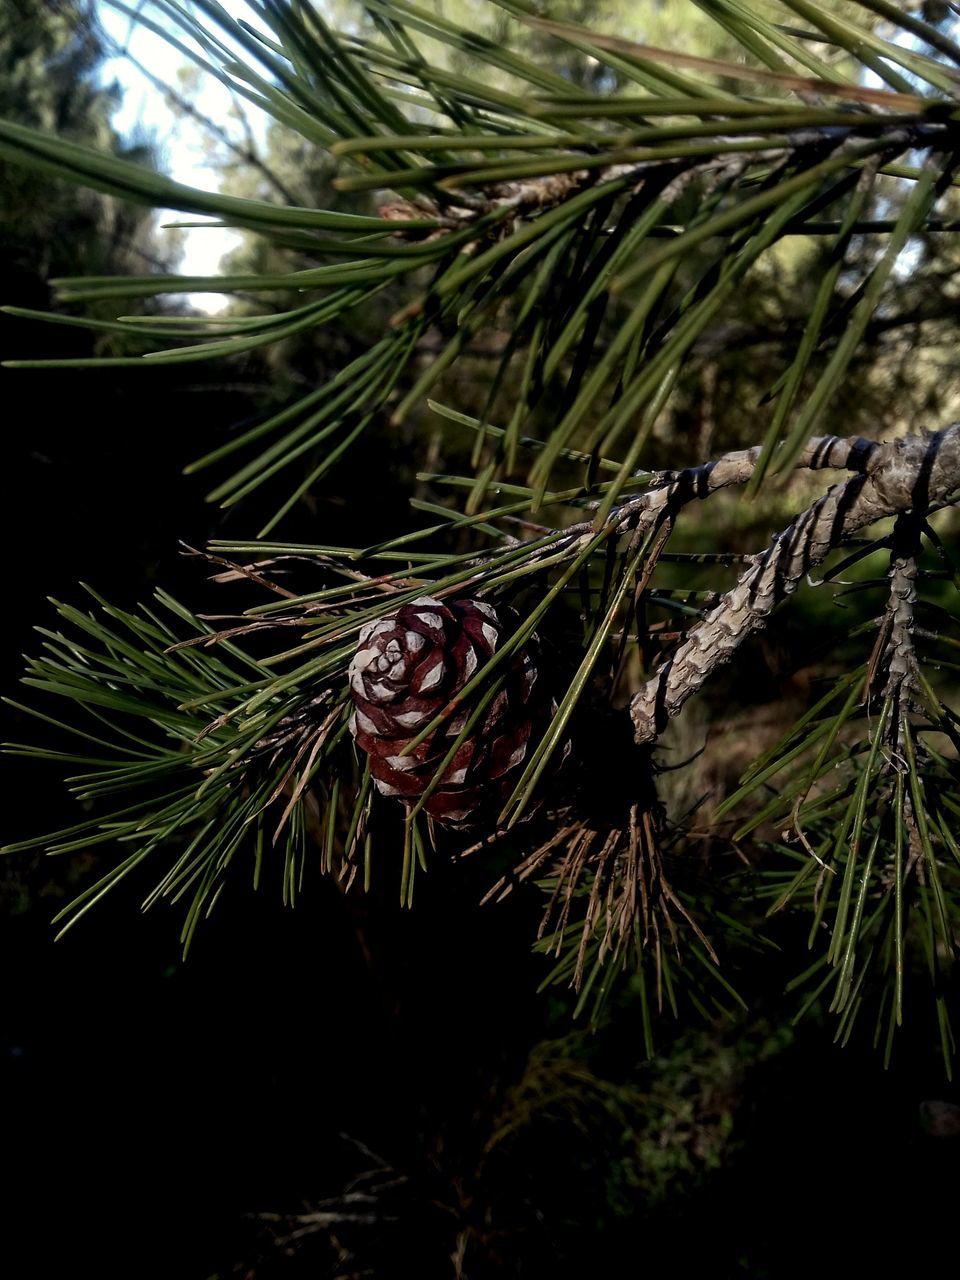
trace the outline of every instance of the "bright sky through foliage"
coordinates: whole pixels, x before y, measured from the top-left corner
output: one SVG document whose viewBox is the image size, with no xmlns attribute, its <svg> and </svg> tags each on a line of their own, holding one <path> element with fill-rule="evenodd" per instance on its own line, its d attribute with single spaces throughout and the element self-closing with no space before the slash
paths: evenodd
<svg viewBox="0 0 960 1280">
<path fill-rule="evenodd" d="M 101 0 L 97 0 L 100 23 L 119 51 L 128 50 L 130 58 L 119 53 L 105 62 L 102 74 L 105 82 L 118 82 L 123 91 L 123 102 L 113 118 L 114 127 L 125 136 L 143 135 L 157 147 L 160 168 L 179 182 L 216 191 L 221 179 L 208 151 L 209 133 L 198 121 L 176 110 L 138 64 L 193 103 L 200 115 L 228 127 L 233 104 L 226 88 L 211 76 L 200 72 L 195 82 L 186 88 L 181 77 L 191 66 L 176 49 L 160 37 Z M 180 232 L 184 251 L 176 269 L 188 275 L 215 274 L 223 255 L 239 245 L 240 233 L 215 228 Z M 208 312 L 220 310 L 227 300 L 221 294 L 191 294 L 191 305 Z M 254 16 L 243 0 L 223 0 L 223 8 L 233 16 L 255 22 Z M 158 225 L 194 216 L 174 211 L 158 215 Z M 256 133 L 262 135 L 263 123 L 251 105 L 247 116 Z M 156 21 L 157 12 L 148 4 L 143 11 Z"/>
</svg>

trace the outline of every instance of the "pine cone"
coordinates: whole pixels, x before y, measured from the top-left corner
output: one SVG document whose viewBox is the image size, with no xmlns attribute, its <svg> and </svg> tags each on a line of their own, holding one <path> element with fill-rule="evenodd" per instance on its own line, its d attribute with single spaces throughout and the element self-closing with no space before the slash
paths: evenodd
<svg viewBox="0 0 960 1280">
<path fill-rule="evenodd" d="M 449 718 L 409 755 L 400 755 L 404 747 L 441 711 L 497 649 L 504 627 L 492 605 L 468 599 L 445 604 L 428 596 L 401 607 L 394 616 L 370 624 L 360 632 L 360 646 L 348 669 L 355 710 L 350 726 L 359 747 L 368 754 L 371 773 L 378 791 L 412 804 L 422 796 L 441 761 L 469 718 L 470 705 Z M 438 821 L 452 825 L 471 825 L 508 798 L 524 765 L 532 737 L 542 731 L 556 707 L 538 679 L 539 646 L 534 636 L 510 660 L 504 685 L 457 752 L 423 809 Z"/>
</svg>

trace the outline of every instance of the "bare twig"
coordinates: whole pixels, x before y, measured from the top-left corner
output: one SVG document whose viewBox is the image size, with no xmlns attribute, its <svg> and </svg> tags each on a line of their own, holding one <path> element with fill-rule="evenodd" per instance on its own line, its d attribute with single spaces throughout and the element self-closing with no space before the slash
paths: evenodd
<svg viewBox="0 0 960 1280">
<path fill-rule="evenodd" d="M 880 445 L 858 440 L 819 442 L 834 459 L 825 465 L 845 466 L 859 473 L 834 487 L 774 537 L 768 550 L 753 558 L 739 580 L 668 661 L 663 663 L 631 700 L 631 713 L 638 743 L 651 742 L 717 668 L 729 660 L 749 634 L 763 626 L 775 607 L 797 587 L 807 573 L 850 535 L 877 520 L 909 511 L 925 513 L 931 504 L 947 499 L 960 485 L 960 423 L 941 432 Z"/>
</svg>

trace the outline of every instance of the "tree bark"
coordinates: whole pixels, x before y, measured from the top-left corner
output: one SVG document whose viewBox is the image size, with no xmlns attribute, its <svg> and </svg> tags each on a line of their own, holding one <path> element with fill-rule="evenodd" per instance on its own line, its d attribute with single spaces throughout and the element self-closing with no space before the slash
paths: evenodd
<svg viewBox="0 0 960 1280">
<path fill-rule="evenodd" d="M 810 442 L 821 451 L 824 461 L 807 460 L 800 465 L 844 466 L 858 473 L 833 487 L 773 538 L 768 549 L 752 558 L 737 583 L 690 633 L 674 655 L 659 667 L 634 696 L 629 707 L 638 743 L 652 743 L 668 722 L 719 666 L 729 661 L 746 638 L 761 627 L 778 604 L 796 589 L 807 572 L 824 560 L 831 550 L 862 528 L 878 520 L 908 511 L 921 513 L 950 497 L 960 486 L 960 423 L 936 434 L 912 437 L 881 445 L 857 439 Z M 712 489 L 718 487 L 716 471 L 725 461 L 728 473 L 738 469 L 724 459 L 683 474 L 702 477 L 701 483 Z M 753 466 L 746 456 L 740 461 L 738 483 L 748 479 Z"/>
</svg>

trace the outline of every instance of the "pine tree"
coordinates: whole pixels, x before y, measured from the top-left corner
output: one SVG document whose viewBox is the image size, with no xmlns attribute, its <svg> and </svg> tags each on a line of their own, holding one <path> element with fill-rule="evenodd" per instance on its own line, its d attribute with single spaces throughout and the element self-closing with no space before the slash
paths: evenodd
<svg viewBox="0 0 960 1280">
<path fill-rule="evenodd" d="M 149 860 L 159 873 L 148 899 L 186 902 L 185 947 L 231 875 L 260 875 L 276 864 L 291 903 L 314 865 L 358 888 L 398 866 L 401 902 L 436 857 L 486 859 L 495 900 L 534 881 L 545 894 L 538 946 L 553 958 L 552 976 L 596 1014 L 621 971 L 640 978 L 649 1023 L 658 1009 L 736 1001 L 726 958 L 764 945 L 762 909 L 809 913 L 811 955 L 797 958 L 800 1008 L 827 1001 L 845 1039 L 859 1019 L 890 1055 L 896 1029 L 927 987 L 948 1070 L 954 1047 L 949 1014 L 960 907 L 954 565 L 960 438 L 936 362 L 956 336 L 953 308 L 960 57 L 949 12 L 926 14 L 881 0 L 850 4 L 699 2 L 737 53 L 712 59 L 545 18 L 525 0 L 487 0 L 509 38 L 494 39 L 407 0 L 370 0 L 357 27 L 334 32 L 319 6 L 288 0 L 255 3 L 256 30 L 204 0 L 192 12 L 160 0 L 137 19 L 157 26 L 196 64 L 336 163 L 336 209 L 198 191 L 49 131 L 0 121 L 0 157 L 135 203 L 206 215 L 260 237 L 290 268 L 209 277 L 91 276 L 55 280 L 60 302 L 111 304 L 204 288 L 244 300 L 226 316 L 120 317 L 110 327 L 132 344 L 123 367 L 217 360 L 381 316 L 373 338 L 329 378 L 189 465 L 218 475 L 210 498 L 242 510 L 256 492 L 274 501 L 256 536 L 215 541 L 204 555 L 217 571 L 206 619 L 165 594 L 139 611 L 67 603 L 27 676 L 39 716 L 76 735 L 76 749 L 11 748 L 62 762 L 87 813 L 74 827 L 30 842 L 60 853 L 117 841 L 118 859 L 63 915 L 67 929 L 127 873 Z M 756 667 L 761 635 L 801 608 L 817 623 L 772 738 L 749 742 L 739 781 L 725 796 L 697 794 L 697 762 L 679 760 L 688 703 L 719 733 L 732 726 L 733 682 Z M 361 454 L 370 508 L 392 479 L 377 450 L 405 422 L 421 471 L 406 526 L 361 545 L 283 540 L 284 526 L 341 462 Z M 766 277 L 790 279 L 778 305 L 756 315 L 749 293 Z M 482 387 L 462 373 L 476 343 L 495 355 Z M 738 344 L 738 396 L 715 382 L 730 344 Z M 561 74 L 575 53 L 591 75 Z"/>
</svg>

